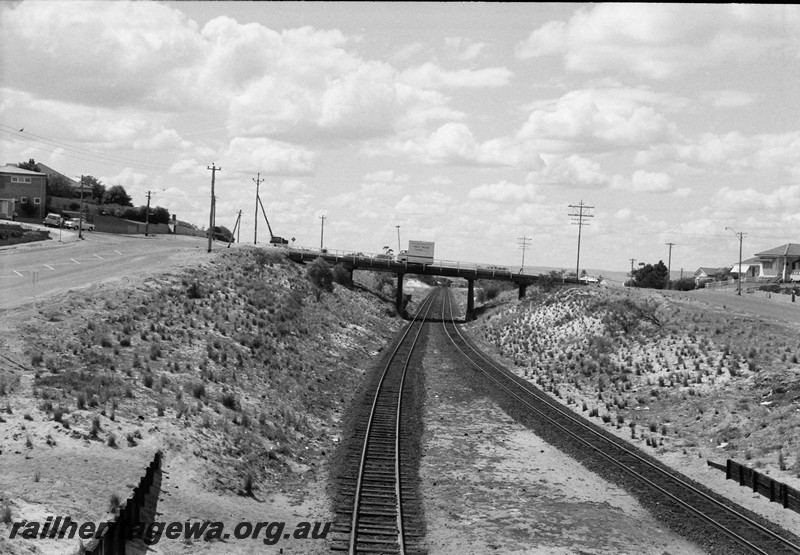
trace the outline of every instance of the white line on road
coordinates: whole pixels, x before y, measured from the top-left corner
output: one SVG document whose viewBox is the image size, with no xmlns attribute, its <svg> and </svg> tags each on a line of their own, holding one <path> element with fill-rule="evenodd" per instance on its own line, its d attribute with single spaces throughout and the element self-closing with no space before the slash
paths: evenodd
<svg viewBox="0 0 800 555">
<path fill-rule="evenodd" d="M 55 269 L 51 266 L 47 264 L 44 264 L 45 267 L 51 270 L 53 270 Z"/>
<path fill-rule="evenodd" d="M 79 262 L 73 258 L 71 258 L 72 261 L 77 264 L 80 264 L 80 262 Z"/>
<path fill-rule="evenodd" d="M 24 277 L 23 274 L 20 273 L 15 270 L 11 270 L 20 277 Z"/>
<path fill-rule="evenodd" d="M 103 258 L 95 253 L 93 255 L 99 259 L 101 259 L 102 261 Z"/>
<path fill-rule="evenodd" d="M 121 256 L 123 255 L 122 253 L 117 250 L 114 251 L 114 252 Z"/>
</svg>

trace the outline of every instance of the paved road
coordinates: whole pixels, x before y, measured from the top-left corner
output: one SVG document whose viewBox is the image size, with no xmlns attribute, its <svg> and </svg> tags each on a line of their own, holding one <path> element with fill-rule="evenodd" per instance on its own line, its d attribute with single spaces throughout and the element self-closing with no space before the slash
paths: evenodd
<svg viewBox="0 0 800 555">
<path fill-rule="evenodd" d="M 93 284 L 130 275 L 145 274 L 165 268 L 182 251 L 206 252 L 208 243 L 203 238 L 159 235 L 154 237 L 126 236 L 84 231 L 84 240 L 78 240 L 77 231 L 62 230 L 59 242 L 59 230 L 53 230 L 49 241 L 0 248 L 0 309 L 33 307 L 34 299 L 39 300 Z M 214 250 L 220 249 L 219 243 L 215 243 Z"/>
</svg>

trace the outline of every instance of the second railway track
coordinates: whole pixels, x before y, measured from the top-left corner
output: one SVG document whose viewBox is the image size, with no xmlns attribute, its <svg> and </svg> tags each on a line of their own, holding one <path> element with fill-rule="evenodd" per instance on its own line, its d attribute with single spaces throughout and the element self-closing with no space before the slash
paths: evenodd
<svg viewBox="0 0 800 555">
<path fill-rule="evenodd" d="M 451 296 L 447 293 L 443 307 L 442 322 L 446 333 L 456 351 L 469 362 L 473 369 L 480 373 L 481 379 L 488 381 L 531 417 L 549 427 L 576 444 L 581 449 L 627 475 L 628 482 L 649 489 L 652 496 L 660 499 L 659 503 L 671 505 L 671 510 L 681 512 L 684 519 L 694 519 L 698 524 L 692 528 L 705 527 L 710 535 L 714 535 L 724 541 L 727 547 L 719 547 L 723 553 L 754 553 L 763 555 L 800 554 L 800 547 L 797 538 L 760 519 L 658 462 L 631 445 L 580 417 L 530 384 L 499 365 L 481 352 L 459 328 L 454 319 Z"/>
</svg>

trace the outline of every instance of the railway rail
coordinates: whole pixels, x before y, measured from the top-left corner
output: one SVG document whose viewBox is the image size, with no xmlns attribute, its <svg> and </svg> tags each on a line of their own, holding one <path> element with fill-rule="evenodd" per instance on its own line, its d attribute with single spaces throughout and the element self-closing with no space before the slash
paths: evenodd
<svg viewBox="0 0 800 555">
<path fill-rule="evenodd" d="M 424 553 L 422 546 L 423 527 L 415 510 L 408 518 L 407 501 L 414 496 L 414 478 L 417 469 L 405 459 L 409 448 L 405 443 L 408 433 L 404 428 L 413 420 L 412 409 L 403 405 L 408 395 L 407 378 L 415 351 L 421 338 L 427 316 L 432 310 L 436 295 L 429 295 L 420 306 L 414 318 L 406 327 L 383 370 L 369 408 L 369 415 L 356 430 L 356 438 L 361 447 L 353 458 L 355 475 L 343 477 L 344 496 L 349 502 L 347 507 L 339 512 L 340 517 L 334 528 L 335 537 L 331 544 L 332 551 L 346 551 L 351 554 L 360 553 L 384 553 L 401 554 Z"/>
<path fill-rule="evenodd" d="M 666 503 L 670 503 L 687 518 L 694 518 L 707 524 L 709 532 L 727 540 L 737 552 L 767 555 L 800 554 L 800 543 L 785 536 L 785 531 L 780 531 L 758 522 L 733 504 L 690 482 L 687 478 L 659 463 L 624 441 L 577 416 L 524 380 L 516 376 L 487 357 L 463 334 L 455 322 L 452 297 L 449 291 L 444 292 L 441 321 L 445 332 L 454 347 L 484 379 L 492 383 L 526 411 L 555 430 L 579 444 L 582 449 L 594 454 L 627 474 L 632 481 L 642 484 Z"/>
</svg>

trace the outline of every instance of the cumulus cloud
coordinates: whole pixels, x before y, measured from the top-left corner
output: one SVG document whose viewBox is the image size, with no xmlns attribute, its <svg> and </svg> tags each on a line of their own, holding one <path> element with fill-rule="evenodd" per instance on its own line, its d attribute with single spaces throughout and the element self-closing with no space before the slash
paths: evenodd
<svg viewBox="0 0 800 555">
<path fill-rule="evenodd" d="M 469 61 L 477 58 L 488 45 L 482 42 L 475 42 L 470 39 L 462 37 L 446 37 L 444 41 L 447 48 L 453 52 L 458 60 L 465 61 Z"/>
<path fill-rule="evenodd" d="M 723 187 L 714 194 L 713 201 L 714 205 L 720 209 L 741 210 L 757 210 L 784 211 L 791 210 L 796 213 L 800 208 L 800 185 L 786 185 L 767 191 L 759 191 L 751 187 L 743 189 L 735 189 L 728 187 Z"/>
<path fill-rule="evenodd" d="M 521 141 L 507 138 L 493 139 L 482 142 L 477 140 L 467 125 L 459 122 L 448 122 L 439 127 L 431 133 L 419 136 L 411 139 L 391 141 L 387 146 L 388 152 L 411 156 L 414 160 L 428 164 L 443 164 L 496 167 L 512 167 L 522 169 L 533 169 L 541 167 L 542 163 L 540 156 Z"/>
<path fill-rule="evenodd" d="M 636 192 L 650 193 L 671 192 L 673 189 L 671 177 L 665 173 L 659 172 L 649 172 L 642 170 L 635 170 L 629 179 L 618 175 L 614 176 L 611 181 L 611 187 L 614 189 L 621 189 Z"/>
<path fill-rule="evenodd" d="M 555 100 L 534 104 L 527 120 L 517 133 L 517 137 L 528 140 L 541 141 L 551 141 L 551 145 L 562 144 L 561 148 L 572 150 L 576 148 L 587 150 L 612 149 L 617 147 L 636 146 L 665 142 L 675 135 L 674 125 L 651 106 L 643 105 L 640 100 L 647 96 L 652 101 L 656 95 L 640 94 L 619 94 L 604 90 L 584 89 L 569 92 Z"/>
<path fill-rule="evenodd" d="M 755 95 L 743 91 L 729 90 L 716 90 L 714 91 L 708 91 L 701 93 L 700 97 L 702 101 L 709 104 L 716 109 L 729 108 L 736 108 L 746 106 L 754 103 L 756 99 Z"/>
<path fill-rule="evenodd" d="M 732 60 L 738 61 L 754 59 L 758 56 L 783 53 L 796 57 L 800 54 L 800 36 L 785 29 L 796 29 L 800 18 L 800 10 L 794 6 L 674 4 L 622 4 L 604 3 L 576 10 L 568 21 L 551 21 L 532 31 L 528 38 L 517 45 L 516 54 L 521 60 L 550 55 L 561 55 L 567 68 L 571 70 L 592 73 L 605 71 L 637 74 L 656 79 L 662 79 Z"/>
<path fill-rule="evenodd" d="M 231 140 L 223 156 L 231 170 L 254 173 L 259 172 L 263 175 L 301 175 L 313 173 L 315 157 L 313 153 L 303 148 L 262 138 L 243 138 L 239 137 Z"/>
<path fill-rule="evenodd" d="M 399 76 L 402 81 L 413 86 L 424 88 L 495 88 L 507 85 L 512 75 L 511 70 L 502 67 L 475 69 L 446 70 L 432 63 L 425 63 L 423 65 L 405 70 Z"/>
<path fill-rule="evenodd" d="M 569 156 L 551 155 L 542 155 L 546 165 L 538 171 L 529 173 L 528 180 L 545 184 L 571 186 L 584 188 L 589 187 L 601 187 L 607 185 L 609 180 L 598 162 L 575 154 Z"/>
<path fill-rule="evenodd" d="M 509 182 L 505 180 L 497 183 L 485 184 L 472 189 L 467 193 L 467 198 L 471 200 L 481 200 L 499 203 L 508 203 L 535 202 L 541 199 L 537 191 L 537 186 L 530 184 L 522 185 Z"/>
</svg>

